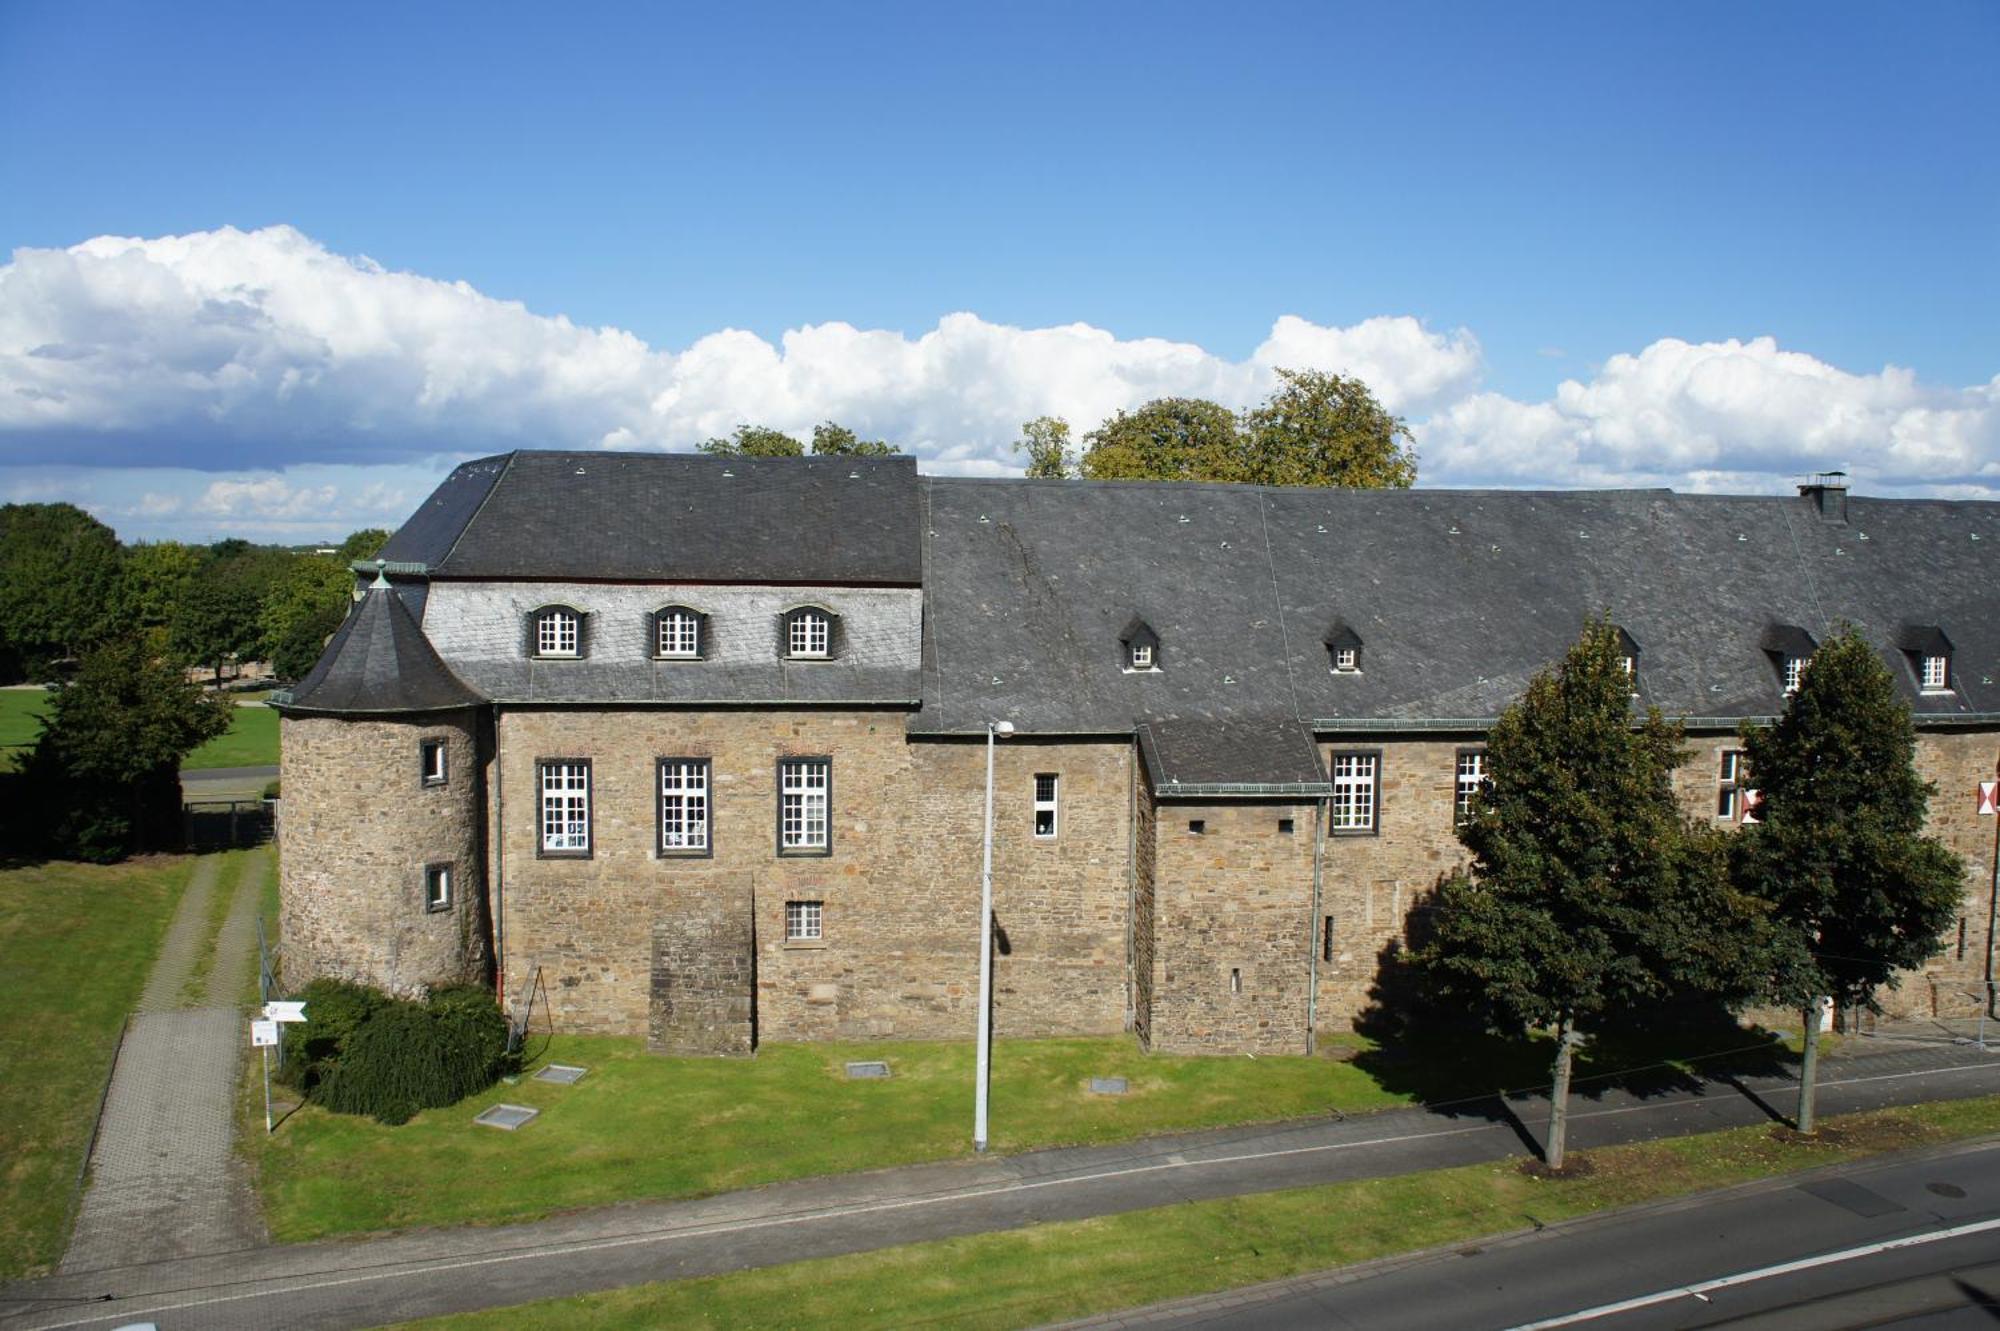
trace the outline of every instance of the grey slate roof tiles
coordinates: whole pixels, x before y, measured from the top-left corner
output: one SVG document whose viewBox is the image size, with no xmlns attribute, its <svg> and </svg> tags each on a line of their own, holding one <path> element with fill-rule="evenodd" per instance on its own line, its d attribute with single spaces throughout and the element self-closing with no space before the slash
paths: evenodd
<svg viewBox="0 0 2000 1331">
<path fill-rule="evenodd" d="M 402 600 L 392 589 L 382 587 L 369 590 L 348 614 L 311 672 L 298 685 L 281 709 L 303 713 L 378 715 L 440 710 L 479 704 L 486 699 L 465 685 L 440 658 Z"/>
</svg>

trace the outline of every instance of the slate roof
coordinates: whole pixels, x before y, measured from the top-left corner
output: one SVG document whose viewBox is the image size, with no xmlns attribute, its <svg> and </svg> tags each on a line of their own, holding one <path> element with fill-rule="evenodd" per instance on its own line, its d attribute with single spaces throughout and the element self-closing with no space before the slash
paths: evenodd
<svg viewBox="0 0 2000 1331">
<path fill-rule="evenodd" d="M 915 459 L 822 457 L 763 459 L 663 453 L 521 451 L 460 465 L 384 548 L 381 559 L 425 563 L 433 577 L 808 583 L 917 586 L 921 580 L 920 514 Z"/>
<path fill-rule="evenodd" d="M 2000 601 L 1991 584 L 2000 549 L 2000 503 L 1851 498 L 1846 524 L 1823 521 L 1808 498 L 1677 495 L 1667 492 L 1340 491 L 1177 484 L 929 478 L 924 701 L 912 731 L 977 732 L 992 718 L 1044 733 L 1127 733 L 1147 721 L 1163 754 L 1215 754 L 1179 768 L 1187 781 L 1246 770 L 1221 737 L 1288 722 L 1323 732 L 1480 729 L 1573 642 L 1585 616 L 1604 610 L 1642 646 L 1638 701 L 1719 729 L 1782 709 L 1782 684 L 1762 642 L 1772 625 L 1798 625 L 1822 641 L 1846 618 L 1875 643 L 1922 722 L 2000 718 Z M 1923 696 L 1897 641 L 1910 624 L 1941 626 L 1955 646 L 1951 696 Z M 1118 669 L 1120 629 L 1136 614 L 1161 635 L 1162 671 L 1134 674 Z M 1335 675 L 1324 641 L 1339 622 L 1367 643 L 1361 672 Z M 1177 748 L 1161 739 L 1188 725 L 1213 727 L 1215 737 Z"/>
<path fill-rule="evenodd" d="M 394 714 L 462 707 L 483 703 L 484 698 L 461 682 L 438 656 L 400 596 L 386 585 L 369 589 L 346 617 L 312 671 L 291 691 L 289 701 L 272 700 L 272 705 L 293 713 L 368 715 Z"/>
</svg>

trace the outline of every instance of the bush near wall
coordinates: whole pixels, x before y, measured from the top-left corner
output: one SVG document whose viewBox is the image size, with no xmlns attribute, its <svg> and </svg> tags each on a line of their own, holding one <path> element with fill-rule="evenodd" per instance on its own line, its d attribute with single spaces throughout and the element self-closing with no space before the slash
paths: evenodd
<svg viewBox="0 0 2000 1331">
<path fill-rule="evenodd" d="M 508 1028 L 492 993 L 476 985 L 435 990 L 425 1002 L 399 999 L 367 986 L 329 979 L 312 982 L 304 991 L 307 1021 L 287 1026 L 283 1079 L 312 1101 L 332 1111 L 370 1116 L 387 1125 L 404 1123 L 421 1109 L 447 1106 L 488 1087 L 515 1064 L 508 1050 Z"/>
</svg>

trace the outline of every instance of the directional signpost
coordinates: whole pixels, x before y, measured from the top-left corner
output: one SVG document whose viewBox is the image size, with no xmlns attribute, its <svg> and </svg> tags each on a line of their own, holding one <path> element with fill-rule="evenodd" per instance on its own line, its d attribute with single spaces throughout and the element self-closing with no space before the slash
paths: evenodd
<svg viewBox="0 0 2000 1331">
<path fill-rule="evenodd" d="M 251 1021 L 251 1045 L 260 1051 L 263 1062 L 264 1099 L 267 1134 L 274 1130 L 270 1093 L 269 1062 L 269 1050 L 280 1043 L 280 1025 L 307 1021 L 304 1001 L 271 1001 L 264 1005 L 261 1016 Z"/>
</svg>

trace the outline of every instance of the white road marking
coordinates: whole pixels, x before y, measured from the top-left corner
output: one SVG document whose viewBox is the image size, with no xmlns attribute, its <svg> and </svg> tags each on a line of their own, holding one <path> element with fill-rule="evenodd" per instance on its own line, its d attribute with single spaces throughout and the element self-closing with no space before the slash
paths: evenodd
<svg viewBox="0 0 2000 1331">
<path fill-rule="evenodd" d="M 655 1229 L 633 1234 L 482 1255 L 441 1262 L 413 1259 L 404 1263 L 390 1262 L 364 1273 L 319 1279 L 278 1278 L 258 1288 L 169 1303 L 146 1303 L 143 1293 L 128 1301 L 115 1298 L 86 1305 L 103 1311 L 66 1321 L 40 1324 L 42 1331 L 52 1331 L 283 1294 L 292 1294 L 516 1262 L 560 1257 L 906 1209 L 1185 1168 L 1206 1167 L 1504 1130 L 1505 1124 L 1487 1123 L 1472 1126 L 1196 1159 L 1172 1156 L 1161 1162 L 1044 1179 L 1012 1181 L 985 1187 L 732 1221 Z M 1820 1082 L 1821 1088 L 1900 1079 L 1999 1066 L 1984 1062 Z M 1699 1100 L 1676 1100 L 1654 1104 L 1572 1113 L 1571 1120 L 1622 1115 L 1700 1105 Z"/>
<path fill-rule="evenodd" d="M 1709 1292 L 1828 1265 L 1999 1229 L 2000 1217 L 1916 1235 L 1887 1240 L 1743 1272 L 1689 1285 L 1679 1286 L 1641 1296 L 1511 1328 L 1510 1331 L 1550 1331 L 1691 1296 L 1707 1303 Z"/>
</svg>

